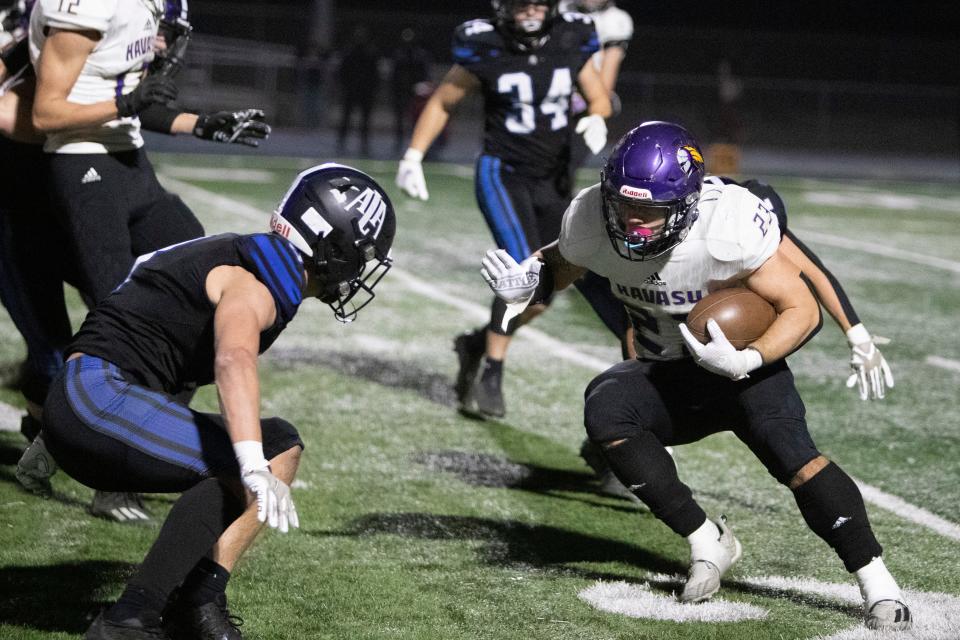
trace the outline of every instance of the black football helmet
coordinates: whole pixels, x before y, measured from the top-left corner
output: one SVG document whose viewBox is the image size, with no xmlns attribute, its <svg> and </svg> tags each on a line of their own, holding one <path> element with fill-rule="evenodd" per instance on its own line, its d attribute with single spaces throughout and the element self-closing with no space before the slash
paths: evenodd
<svg viewBox="0 0 960 640">
<path fill-rule="evenodd" d="M 492 0 L 492 6 L 498 28 L 519 48 L 524 51 L 538 49 L 545 42 L 554 21 L 559 14 L 559 0 Z M 514 17 L 517 11 L 527 5 L 545 6 L 547 10 L 544 20 L 530 20 L 516 21 Z"/>
<path fill-rule="evenodd" d="M 172 78 L 178 74 L 183 65 L 183 59 L 192 35 L 192 26 L 189 21 L 187 0 L 164 0 L 164 11 L 159 23 L 158 34 L 164 37 L 165 48 L 155 53 L 154 59 L 149 66 L 149 74 L 162 74 Z"/>
<path fill-rule="evenodd" d="M 331 306 L 337 321 L 352 322 L 359 311 L 375 297 L 373 289 L 392 266 L 390 251 L 396 229 L 395 211 L 386 193 L 370 176 L 354 168 L 334 163 L 327 163 L 310 168 L 298 175 L 272 215 L 271 230 L 289 240 L 303 255 L 305 263 L 320 285 L 319 299 Z"/>
</svg>

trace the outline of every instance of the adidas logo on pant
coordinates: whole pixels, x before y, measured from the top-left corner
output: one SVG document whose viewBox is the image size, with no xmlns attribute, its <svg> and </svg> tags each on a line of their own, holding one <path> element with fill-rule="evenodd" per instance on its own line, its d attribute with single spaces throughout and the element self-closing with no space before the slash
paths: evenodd
<svg viewBox="0 0 960 640">
<path fill-rule="evenodd" d="M 101 181 L 101 177 L 99 173 L 92 167 L 90 167 L 81 180 L 81 184 L 88 184 Z"/>
</svg>

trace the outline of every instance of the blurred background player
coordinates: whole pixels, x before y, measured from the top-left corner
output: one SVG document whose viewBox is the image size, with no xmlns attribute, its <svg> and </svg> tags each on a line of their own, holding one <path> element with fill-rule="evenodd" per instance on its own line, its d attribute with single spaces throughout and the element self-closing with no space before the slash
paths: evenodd
<svg viewBox="0 0 960 640">
<path fill-rule="evenodd" d="M 697 141 L 684 128 L 668 122 L 646 122 L 627 133 L 614 149 L 603 170 L 600 183 L 580 192 L 565 215 L 560 238 L 519 264 L 502 250 L 489 251 L 482 272 L 494 292 L 509 304 L 526 305 L 572 283 L 587 268 L 609 278 L 634 321 L 637 359 L 618 363 L 591 381 L 585 392 L 584 423 L 590 440 L 598 444 L 618 479 L 649 507 L 653 514 L 690 544 L 690 569 L 679 600 L 689 603 L 707 601 L 719 590 L 722 576 L 740 557 L 743 549 L 722 518 L 711 522 L 680 478 L 664 446 L 691 443 L 722 430 L 732 430 L 778 482 L 790 488 L 807 526 L 835 551 L 860 586 L 868 629 L 908 630 L 913 622 L 898 585 L 883 564 L 882 549 L 871 528 L 861 493 L 850 476 L 818 451 L 808 431 L 803 403 L 784 357 L 801 347 L 820 327 L 820 310 L 797 266 L 782 251 L 777 218 L 756 196 L 735 184 L 705 183 L 703 156 Z M 682 321 L 686 314 L 719 283 L 746 287 L 772 304 L 779 316 L 759 338 L 740 350 L 731 345 L 713 319 L 707 322 L 708 344 L 697 342 Z"/>
<path fill-rule="evenodd" d="M 396 228 L 395 212 L 387 196 L 372 178 L 354 169 L 333 163 L 312 167 L 296 177 L 271 219 L 272 233 L 216 235 L 166 248 L 138 260 L 129 277 L 89 314 L 69 348 L 65 374 L 57 379 L 47 400 L 45 433 L 51 454 L 68 474 L 92 488 L 108 491 L 181 492 L 147 556 L 128 583 L 118 602 L 101 613 L 86 632 L 87 640 L 129 640 L 155 638 L 238 640 L 241 636 L 229 617 L 225 592 L 231 570 L 265 523 L 283 532 L 300 525 L 289 489 L 304 445 L 294 426 L 279 418 L 261 418 L 258 360 L 293 319 L 304 297 L 316 297 L 330 306 L 338 320 L 349 321 L 374 297 L 374 288 L 391 266 L 390 251 Z M 180 391 L 215 382 L 222 413 L 211 414 L 194 411 L 175 397 Z M 167 607 L 173 590 L 182 585 L 177 600 Z"/>
<path fill-rule="evenodd" d="M 99 295 L 82 276 L 82 264 L 75 259 L 74 245 L 44 187 L 49 176 L 41 145 L 44 139 L 32 126 L 31 115 L 35 79 L 28 55 L 28 41 L 22 40 L 11 54 L 20 82 L 4 99 L 17 98 L 13 121 L 5 133 L 27 143 L 14 146 L 5 160 L 16 163 L 19 171 L 2 175 L 19 179 L 3 191 L 12 195 L 4 219 L 8 221 L 3 238 L 5 259 L 0 267 L 0 291 L 14 321 L 27 342 L 28 356 L 22 386 L 29 410 L 21 429 L 31 441 L 41 428 L 42 407 L 49 384 L 62 367 L 62 351 L 72 334 L 63 296 L 63 281 L 71 282 L 89 302 Z M 142 111 L 144 128 L 168 134 L 189 133 L 202 139 L 256 145 L 271 131 L 259 109 L 203 114 L 188 113 L 156 102 Z M 179 70 L 190 32 L 185 3 L 168 1 L 159 20 L 160 35 L 154 43 L 160 45 L 161 52 L 150 64 L 150 73 L 169 80 Z M 96 493 L 91 508 L 93 514 L 122 522 L 144 522 L 150 518 L 138 495 Z M 28 489 L 47 493 L 53 468 L 44 463 L 42 441 L 32 449 L 34 469 L 21 464 L 17 476 Z M 114 187 L 115 207 L 131 196 L 122 184 Z M 175 196 L 162 192 L 173 206 L 190 213 Z M 23 176 L 32 175 L 31 189 L 23 189 Z M 152 247 L 150 237 L 140 237 L 141 246 Z M 79 223 L 87 225 L 97 218 L 91 213 Z M 119 163 L 126 163 L 134 156 L 119 154 Z M 151 211 L 133 211 L 131 218 L 147 215 Z M 156 198 L 158 185 L 148 182 Z M 91 206 L 111 208 L 94 200 Z M 44 241 L 43 251 L 36 245 L 41 237 Z M 135 256 L 126 256 L 128 269 Z M 149 233 L 138 226 L 137 231 L 141 236 Z M 96 237 L 90 237 L 91 246 L 95 247 Z M 152 170 L 142 157 L 152 177 Z M 98 139 L 95 131 L 90 139 Z"/>
<path fill-rule="evenodd" d="M 593 57 L 593 62 L 610 97 L 614 116 L 618 115 L 622 108 L 620 99 L 615 90 L 620 70 L 634 32 L 633 20 L 629 13 L 617 7 L 613 0 L 568 0 L 560 7 L 586 14 L 592 19 L 599 39 L 600 49 Z M 605 326 L 616 334 L 627 330 L 626 317 L 622 310 L 622 306 L 610 292 L 609 281 L 589 271 L 573 284 L 587 300 Z M 574 139 L 572 146 L 571 179 L 575 185 L 576 172 L 588 158 L 589 150 L 581 140 Z M 573 102 L 573 110 L 578 118 L 586 114 L 583 98 L 575 92 Z M 628 353 L 624 350 L 622 355 L 625 359 Z"/>
<path fill-rule="evenodd" d="M 414 115 L 417 85 L 430 81 L 431 54 L 421 45 L 415 29 L 408 27 L 402 30 L 400 36 L 401 42 L 393 51 L 390 58 L 392 103 L 394 122 L 394 149 L 399 152 L 410 130 Z"/>
<path fill-rule="evenodd" d="M 379 64 L 380 55 L 368 28 L 363 25 L 357 25 L 352 32 L 349 43 L 338 68 L 337 75 L 342 98 L 342 111 L 337 136 L 337 149 L 344 153 L 349 131 L 352 127 L 354 111 L 359 112 L 358 129 L 361 155 L 366 156 L 370 155 L 370 121 L 375 99 L 380 85 Z"/>
<path fill-rule="evenodd" d="M 480 89 L 484 97 L 485 126 L 483 150 L 477 161 L 475 180 L 477 201 L 498 246 L 520 259 L 559 234 L 561 217 L 569 201 L 571 187 L 569 178 L 570 142 L 573 133 L 582 134 L 591 150 L 597 154 L 606 143 L 605 119 L 611 113 L 608 95 L 594 66 L 589 62 L 599 45 L 590 19 L 578 14 L 559 14 L 557 1 L 494 0 L 494 19 L 478 19 L 460 25 L 454 34 L 453 51 L 455 62 L 417 121 L 409 147 L 398 168 L 397 185 L 410 196 L 426 200 L 428 196 L 421 161 L 435 138 L 445 126 L 453 109 L 471 92 Z M 495 297 L 488 325 L 454 339 L 460 365 L 455 388 L 461 412 L 478 417 L 501 417 L 506 413 L 501 389 L 503 362 L 513 332 L 545 309 L 545 302 L 504 326 L 505 305 Z M 573 127 L 570 103 L 575 83 L 586 98 L 588 114 Z"/>
</svg>

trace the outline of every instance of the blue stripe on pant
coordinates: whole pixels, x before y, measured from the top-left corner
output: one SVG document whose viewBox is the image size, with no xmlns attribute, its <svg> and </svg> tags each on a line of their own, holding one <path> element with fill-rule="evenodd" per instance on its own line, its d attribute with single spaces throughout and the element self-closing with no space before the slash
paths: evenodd
<svg viewBox="0 0 960 640">
<path fill-rule="evenodd" d="M 170 396 L 129 383 L 116 366 L 99 358 L 83 356 L 68 362 L 65 377 L 67 398 L 71 408 L 82 422 L 95 431 L 130 446 L 152 457 L 202 475 L 212 475 L 216 470 L 230 467 L 234 462 L 232 447 L 226 431 L 200 428 L 193 412 Z"/>
<path fill-rule="evenodd" d="M 476 194 L 479 205 L 499 247 L 506 250 L 516 261 L 521 261 L 531 254 L 523 229 L 508 193 L 504 186 L 500 175 L 502 164 L 500 159 L 494 156 L 482 155 L 478 159 L 476 173 Z"/>
</svg>

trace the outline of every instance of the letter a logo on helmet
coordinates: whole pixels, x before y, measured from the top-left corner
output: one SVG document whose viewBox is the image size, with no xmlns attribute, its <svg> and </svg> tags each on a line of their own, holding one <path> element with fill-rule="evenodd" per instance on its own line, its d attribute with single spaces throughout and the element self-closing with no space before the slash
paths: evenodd
<svg viewBox="0 0 960 640">
<path fill-rule="evenodd" d="M 346 323 L 355 319 L 357 312 L 373 299 L 375 286 L 392 265 L 390 251 L 396 228 L 395 212 L 386 193 L 370 176 L 353 168 L 332 162 L 310 168 L 297 176 L 271 217 L 271 230 L 289 240 L 304 256 L 306 265 L 311 267 L 310 277 L 320 283 L 319 298 L 330 305 L 337 319 Z"/>
</svg>

